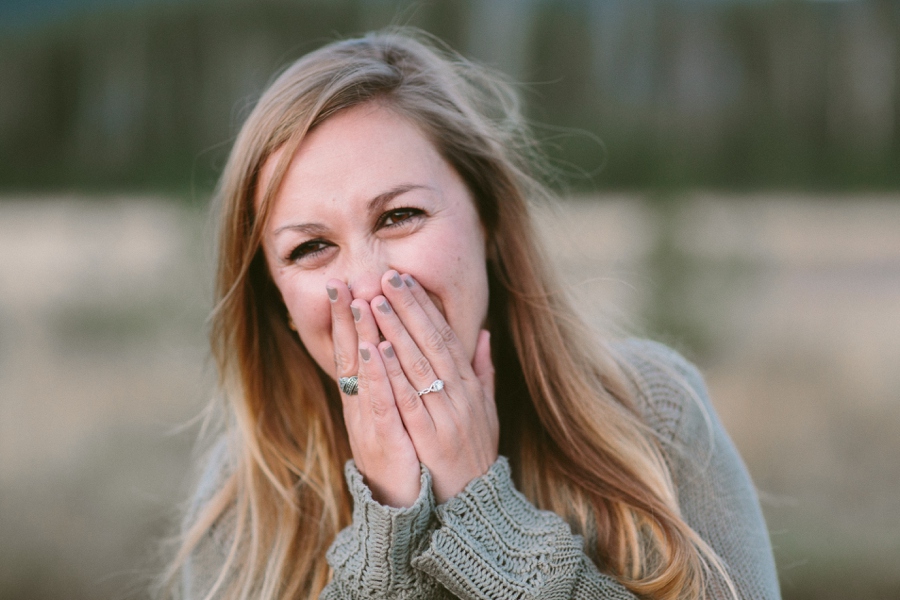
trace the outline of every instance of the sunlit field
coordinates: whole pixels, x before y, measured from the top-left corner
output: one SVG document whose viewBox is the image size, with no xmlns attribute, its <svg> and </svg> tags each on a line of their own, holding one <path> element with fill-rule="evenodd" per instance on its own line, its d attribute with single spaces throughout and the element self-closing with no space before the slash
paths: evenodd
<svg viewBox="0 0 900 600">
<path fill-rule="evenodd" d="M 769 523 L 785 599 L 900 599 L 900 273 L 900 197 L 823 198 L 780 196 L 728 197 L 694 194 L 678 199 L 643 200 L 636 196 L 581 198 L 539 209 L 539 224 L 549 250 L 580 309 L 599 332 L 656 336 L 693 359 L 706 374 L 713 401 L 754 476 Z M 213 394 L 214 371 L 206 350 L 205 320 L 210 304 L 213 235 L 206 210 L 157 198 L 56 198 L 0 199 L 0 598 L 143 598 L 158 566 L 159 545 L 174 528 L 191 479 L 191 452 L 198 430 L 196 417 Z"/>
</svg>

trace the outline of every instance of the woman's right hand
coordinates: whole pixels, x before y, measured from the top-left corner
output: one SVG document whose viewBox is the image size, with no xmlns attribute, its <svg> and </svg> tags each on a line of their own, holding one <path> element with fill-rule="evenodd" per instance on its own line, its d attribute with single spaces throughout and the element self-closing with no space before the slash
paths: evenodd
<svg viewBox="0 0 900 600">
<path fill-rule="evenodd" d="M 414 504 L 420 493 L 420 467 L 416 451 L 406 430 L 395 402 L 389 379 L 378 356 L 379 332 L 368 302 L 361 300 L 354 301 L 347 284 L 333 278 L 327 283 L 332 316 L 332 335 L 337 378 L 358 375 L 358 395 L 348 395 L 341 391 L 344 419 L 354 460 L 376 500 L 385 505 L 395 507 L 408 507 Z"/>
</svg>

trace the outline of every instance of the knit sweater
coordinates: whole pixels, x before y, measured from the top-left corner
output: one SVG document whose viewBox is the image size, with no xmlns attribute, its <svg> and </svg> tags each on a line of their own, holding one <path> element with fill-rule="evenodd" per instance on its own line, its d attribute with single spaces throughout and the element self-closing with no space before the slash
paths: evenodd
<svg viewBox="0 0 900 600">
<path fill-rule="evenodd" d="M 443 504 L 435 505 L 428 469 L 422 466 L 420 496 L 410 508 L 391 508 L 376 502 L 352 460 L 347 463 L 345 473 L 353 501 L 353 523 L 339 533 L 326 555 L 335 575 L 319 599 L 523 599 L 633 599 L 637 598 L 614 578 L 601 572 L 582 550 L 582 540 L 558 514 L 537 509 L 514 486 L 508 461 L 501 456 L 484 475 L 471 481 L 463 491 Z M 722 559 L 741 599 L 779 599 L 780 595 L 770 543 L 754 488 L 741 459 L 716 416 L 699 371 L 676 352 L 655 342 L 630 340 L 615 347 L 634 371 L 638 410 L 666 448 L 683 518 Z M 228 528 L 221 526 L 200 545 L 184 571 L 184 597 L 197 599 L 215 577 L 229 546 Z M 194 505 L 210 494 L 224 467 L 224 460 L 212 460 Z M 728 597 L 715 576 L 709 585 L 714 597 Z"/>
</svg>

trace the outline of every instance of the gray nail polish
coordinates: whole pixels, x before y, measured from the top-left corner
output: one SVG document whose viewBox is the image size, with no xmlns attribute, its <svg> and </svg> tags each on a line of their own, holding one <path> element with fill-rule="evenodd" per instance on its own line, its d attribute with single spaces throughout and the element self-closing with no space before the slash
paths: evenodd
<svg viewBox="0 0 900 600">
<path fill-rule="evenodd" d="M 354 320 L 354 321 L 358 322 L 361 318 L 361 314 L 360 310 L 356 307 L 351 305 L 351 307 L 350 307 Z"/>
<path fill-rule="evenodd" d="M 413 281 L 412 277 L 408 275 L 407 275 L 403 278 L 407 286 L 407 287 L 412 288 L 414 284 Z"/>
<path fill-rule="evenodd" d="M 370 359 L 370 351 L 366 348 L 360 348 L 359 351 L 360 355 L 364 361 L 368 362 Z"/>
<path fill-rule="evenodd" d="M 402 288 L 403 283 L 398 273 L 394 273 L 389 279 L 390 284 L 396 289 Z"/>
<path fill-rule="evenodd" d="M 377 305 L 378 310 L 384 314 L 386 315 L 391 313 L 391 308 L 387 301 L 383 301 L 381 304 Z"/>
<path fill-rule="evenodd" d="M 338 291 L 334 288 L 330 286 L 326 286 L 327 293 L 329 297 L 329 299 L 333 302 L 337 300 L 338 296 Z"/>
<path fill-rule="evenodd" d="M 384 348 L 384 355 L 388 358 L 393 359 L 395 355 L 394 352 L 393 348 L 390 344 Z"/>
</svg>

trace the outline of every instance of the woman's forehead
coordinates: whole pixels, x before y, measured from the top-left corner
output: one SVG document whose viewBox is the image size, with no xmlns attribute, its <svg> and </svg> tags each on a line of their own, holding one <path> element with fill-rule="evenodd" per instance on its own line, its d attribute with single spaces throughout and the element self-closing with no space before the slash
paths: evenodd
<svg viewBox="0 0 900 600">
<path fill-rule="evenodd" d="M 309 206 L 329 199 L 377 195 L 399 186 L 438 188 L 450 168 L 427 137 L 407 119 L 375 103 L 366 104 L 343 110 L 322 123 L 306 135 L 292 155 L 275 200 L 288 196 Z M 261 166 L 255 197 L 257 209 L 279 165 L 284 160 L 287 146 L 283 145 L 270 155 Z"/>
</svg>

